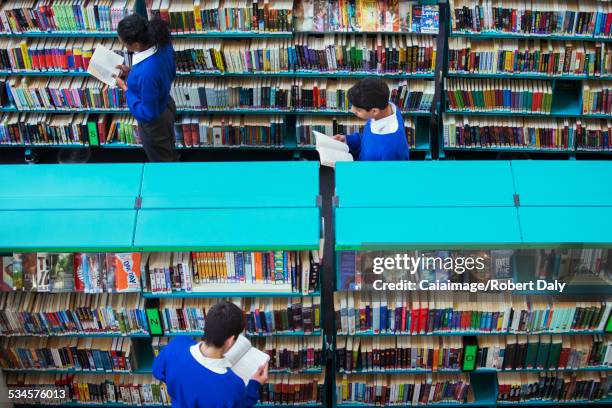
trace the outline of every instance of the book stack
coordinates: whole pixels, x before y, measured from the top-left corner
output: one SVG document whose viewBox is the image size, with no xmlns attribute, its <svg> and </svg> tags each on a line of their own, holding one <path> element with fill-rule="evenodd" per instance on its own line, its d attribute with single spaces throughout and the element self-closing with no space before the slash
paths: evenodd
<svg viewBox="0 0 612 408">
<path fill-rule="evenodd" d="M 434 34 L 438 33 L 439 19 L 439 9 L 437 5 L 423 5 L 416 1 L 385 0 L 381 1 L 369 0 L 349 0 L 345 1 L 337 0 L 332 1 L 322 0 L 296 0 L 295 7 L 296 31 L 335 32 L 403 32 L 428 33 Z"/>
<path fill-rule="evenodd" d="M 256 32 L 290 32 L 293 28 L 293 0 L 275 0 L 270 2 L 258 0 L 235 1 L 205 0 L 153 0 L 148 8 L 149 17 L 157 16 L 168 22 L 173 33 L 229 32 L 237 31 Z"/>
<path fill-rule="evenodd" d="M 104 39 L 86 38 L 54 38 L 14 39 L 0 38 L 0 69 L 15 72 L 86 72 L 96 46 L 100 44 L 123 56 L 125 60 L 125 65 L 130 65 L 131 57 L 118 39 L 108 38 Z"/>
<path fill-rule="evenodd" d="M 125 92 L 118 88 L 109 86 L 92 77 L 40 77 L 14 76 L 7 79 L 7 91 L 11 104 L 20 110 L 36 109 L 55 110 L 112 109 L 127 109 L 127 104 L 125 98 Z"/>
<path fill-rule="evenodd" d="M 288 333 L 304 333 L 308 334 L 320 330 L 321 325 L 320 312 L 320 296 L 306 297 L 270 298 L 263 297 L 251 298 L 233 298 L 229 299 L 245 311 L 246 332 L 251 335 L 268 335 Z M 220 300 L 217 299 L 171 298 L 169 299 L 160 299 L 160 308 L 162 319 L 162 324 L 165 334 L 178 333 L 203 332 L 205 328 L 205 319 L 206 311 Z"/>
<path fill-rule="evenodd" d="M 79 374 L 74 375 L 41 373 L 27 374 L 8 373 L 6 377 L 7 386 L 16 390 L 30 390 L 34 392 L 17 392 L 14 403 L 19 404 L 34 404 L 44 406 L 55 405 L 64 403 L 121 404 L 140 406 L 144 404 L 171 405 L 165 384 L 155 379 L 150 375 L 106 374 L 105 375 Z"/>
<path fill-rule="evenodd" d="M 376 337 L 338 337 L 336 345 L 336 371 L 349 373 L 394 371 L 399 370 L 426 370 L 439 371 L 460 369 L 463 359 L 463 345 L 460 337 L 435 337 L 421 338 L 399 337 L 386 338 Z"/>
<path fill-rule="evenodd" d="M 5 338 L 0 341 L 0 366 L 5 370 L 9 369 L 43 370 L 55 369 L 60 370 L 122 372 L 131 372 L 137 365 L 133 351 L 132 340 L 128 338 L 65 338 L 50 337 L 34 338 L 22 337 L 18 338 Z"/>
<path fill-rule="evenodd" d="M 589 151 L 608 151 L 612 150 L 612 120 L 578 120 L 576 126 L 576 146 L 578 150 Z"/>
<path fill-rule="evenodd" d="M 612 88 L 609 83 L 592 81 L 583 81 L 582 108 L 582 114 L 603 114 L 612 115 Z"/>
<path fill-rule="evenodd" d="M 450 38 L 449 39 L 448 71 L 481 74 L 539 74 L 547 76 L 582 75 L 594 76 L 609 75 L 612 71 L 612 53 L 610 45 L 606 43 L 576 42 L 566 41 L 562 42 L 539 39 L 528 39 L 524 40 L 512 39 L 475 41 L 468 38 Z"/>
<path fill-rule="evenodd" d="M 110 0 L 93 2 L 50 0 L 27 0 L 23 1 L 5 1 L 0 8 L 0 31 L 5 32 L 21 33 L 26 32 L 45 32 L 49 31 L 60 32 L 107 32 L 116 31 L 120 20 L 132 13 L 136 0 Z"/>
<path fill-rule="evenodd" d="M 419 293 L 341 292 L 335 292 L 334 298 L 338 335 L 352 335 L 357 333 L 376 334 L 448 334 L 466 332 L 509 333 L 523 334 L 534 333 L 564 333 L 572 331 L 602 331 L 608 320 L 612 306 L 612 302 L 602 301 L 585 302 L 567 301 L 554 301 L 546 298 L 517 295 L 479 293 L 475 294 L 457 293 Z M 551 317 L 551 309 L 554 313 Z"/>
<path fill-rule="evenodd" d="M 452 17 L 452 31 L 483 32 L 503 32 L 516 34 L 555 35 L 600 36 L 605 37 L 610 36 L 610 26 L 608 20 L 611 13 L 610 4 L 594 0 L 564 0 L 557 2 L 550 2 L 529 1 L 508 3 L 501 0 L 451 0 L 449 5 Z"/>
<path fill-rule="evenodd" d="M 587 335 L 524 335 L 500 337 L 482 336 L 478 337 L 478 350 L 476 358 L 476 368 L 491 368 L 499 370 L 521 370 L 526 369 L 549 370 L 582 370 L 592 368 L 608 367 L 612 365 L 612 338 L 609 334 L 603 335 L 598 334 L 593 336 Z"/>
<path fill-rule="evenodd" d="M 509 117 L 473 117 L 448 115 L 443 116 L 444 125 L 443 129 L 444 145 L 448 147 L 532 149 L 571 149 L 578 140 L 579 129 L 578 122 L 568 119 L 556 119 Z"/>
<path fill-rule="evenodd" d="M 298 116 L 296 123 L 296 133 L 299 146 L 306 146 L 315 145 L 315 141 L 313 136 L 312 131 L 316 131 L 328 135 L 343 134 L 345 135 L 361 131 L 365 123 L 361 119 L 354 117 L 346 117 L 304 116 Z M 416 124 L 413 117 L 403 116 L 405 131 L 409 147 L 413 148 L 416 147 Z"/>
<path fill-rule="evenodd" d="M 92 293 L 115 292 L 140 292 L 140 253 L 16 253 L 0 258 L 0 264 L 3 268 L 4 273 L 0 276 L 1 287 L 7 290 L 42 292 L 71 292 Z"/>
<path fill-rule="evenodd" d="M 138 293 L 131 293 L 120 296 L 114 296 L 106 293 L 102 294 L 65 293 L 59 294 L 45 294 L 26 292 L 11 292 L 0 294 L 0 332 L 3 336 L 16 335 L 38 335 L 43 336 L 83 334 L 105 334 L 118 335 L 143 334 L 148 333 L 148 326 L 144 310 L 144 300 Z"/>
<path fill-rule="evenodd" d="M 258 115 L 206 116 L 186 115 L 177 119 L 175 126 L 176 143 L 178 147 L 236 147 L 245 146 L 268 147 L 280 147 L 284 145 L 285 131 L 283 117 L 278 115 Z"/>
<path fill-rule="evenodd" d="M 318 251 L 282 251 L 248 252 L 237 251 L 233 252 L 199 252 L 151 253 L 145 265 L 145 275 L 142 280 L 147 282 L 147 289 L 152 292 L 169 293 L 176 291 L 196 292 L 213 288 L 221 292 L 233 287 L 241 291 L 250 291 L 254 287 L 273 290 L 277 287 L 286 287 L 289 292 L 314 293 L 318 288 L 320 261 Z"/>
<path fill-rule="evenodd" d="M 266 404 L 290 405 L 297 404 L 321 404 L 324 397 L 324 385 L 325 379 L 324 374 L 270 374 L 268 382 L 261 387 L 260 392 L 260 399 L 261 403 Z"/>
<path fill-rule="evenodd" d="M 413 405 L 442 403 L 461 403 L 470 402 L 474 400 L 468 374 L 432 374 L 428 375 L 418 374 L 412 375 L 404 374 L 402 375 L 377 375 L 373 376 L 357 375 L 337 375 L 336 380 L 337 404 L 348 403 L 370 404 L 380 406 L 385 406 L 389 404 L 406 405 Z"/>
<path fill-rule="evenodd" d="M 552 84 L 548 81 L 524 81 L 501 79 L 488 79 L 482 80 L 445 78 L 445 87 L 449 108 L 455 110 L 482 111 L 505 111 L 521 113 L 550 113 L 552 108 Z"/>
<path fill-rule="evenodd" d="M 581 401 L 596 401 L 608 396 L 612 385 L 612 377 L 603 372 L 551 373 L 544 372 L 540 373 L 498 373 L 498 401 L 511 402 L 538 401 L 551 401 L 579 403 Z"/>
</svg>

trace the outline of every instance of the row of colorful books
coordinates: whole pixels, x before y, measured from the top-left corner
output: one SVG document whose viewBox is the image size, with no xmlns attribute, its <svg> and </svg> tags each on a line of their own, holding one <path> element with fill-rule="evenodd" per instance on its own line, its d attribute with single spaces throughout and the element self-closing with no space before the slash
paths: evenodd
<svg viewBox="0 0 612 408">
<path fill-rule="evenodd" d="M 443 118 L 443 129 L 444 145 L 448 147 L 537 149 L 556 149 L 591 151 L 608 151 L 612 149 L 612 121 L 589 119 L 556 119 L 458 116 L 445 114 Z"/>
<path fill-rule="evenodd" d="M 132 406 L 161 405 L 171 407 L 171 400 L 164 383 L 154 379 L 151 375 L 115 374 L 78 374 L 74 375 L 37 373 L 8 373 L 6 377 L 7 386 L 14 391 L 15 397 L 13 403 L 18 404 L 32 404 L 46 406 L 68 403 L 121 404 Z M 286 405 L 297 404 L 321 403 L 324 396 L 324 374 L 270 374 L 268 381 L 260 390 L 260 402 L 266 404 L 282 404 Z"/>
<path fill-rule="evenodd" d="M 487 31 L 544 35 L 548 34 L 563 35 L 580 35 L 602 37 L 609 37 L 612 33 L 610 23 L 612 19 L 612 6 L 609 2 L 596 0 L 572 0 L 550 1 L 531 0 L 510 2 L 499 0 L 451 0 L 449 6 L 451 11 L 453 32 L 489 32 Z"/>
<path fill-rule="evenodd" d="M 240 306 L 245 312 L 246 332 L 252 335 L 269 335 L 296 332 L 310 334 L 321 329 L 321 304 L 319 296 L 306 297 L 274 298 L 265 297 L 249 298 L 231 298 L 230 300 Z M 205 328 L 205 319 L 206 311 L 220 300 L 219 299 L 175 298 L 165 298 L 160 300 L 159 308 L 161 316 L 161 321 L 164 334 L 173 334 L 195 332 L 202 333 Z"/>
<path fill-rule="evenodd" d="M 184 291 L 188 292 L 214 288 L 224 285 L 232 285 L 242 291 L 249 291 L 252 285 L 262 285 L 263 291 L 267 285 L 271 289 L 285 285 L 289 291 L 307 293 L 316 291 L 319 287 L 319 276 L 320 260 L 318 251 L 277 251 L 251 252 L 235 251 L 233 252 L 180 252 L 148 253 L 145 264 L 143 282 L 147 290 L 157 293 L 170 293 L 174 291 Z"/>
<path fill-rule="evenodd" d="M 602 331 L 607 323 L 612 309 L 612 302 L 602 301 L 557 301 L 537 296 L 479 293 L 472 294 L 468 293 L 366 292 L 334 292 L 334 306 L 338 333 L 351 335 L 360 333 L 385 334 L 451 334 L 455 332 L 509 333 L 522 334 L 555 333 L 560 334 L 572 331 Z"/>
<path fill-rule="evenodd" d="M 304 146 L 315 145 L 315 140 L 312 131 L 317 131 L 326 135 L 349 134 L 361 131 L 364 125 L 364 121 L 355 117 L 350 117 L 298 116 L 296 120 L 296 135 L 299 146 Z M 403 118 L 405 132 L 409 148 L 415 148 L 417 143 L 416 136 L 416 122 L 414 118 L 407 116 Z"/>
<path fill-rule="evenodd" d="M 20 290 L 39 292 L 80 292 L 91 293 L 114 292 L 140 292 L 140 253 L 15 253 L 0 257 L 0 291 Z"/>
<path fill-rule="evenodd" d="M 0 8 L 0 31 L 17 33 L 33 31 L 64 31 L 111 32 L 116 31 L 119 21 L 133 12 L 136 0 L 74 1 L 52 0 L 35 0 L 17 1 L 4 1 Z"/>
<path fill-rule="evenodd" d="M 449 38 L 448 71 L 455 73 L 486 74 L 541 74 L 547 76 L 586 75 L 593 77 L 608 75 L 612 75 L 612 49 L 610 45 L 604 42 L 597 43 L 593 42 L 552 41 L 543 39 L 531 39 L 525 40 L 511 39 L 489 40 L 475 41 L 469 38 L 454 38 Z"/>
<path fill-rule="evenodd" d="M 612 336 L 599 335 L 536 335 L 478 336 L 477 341 L 478 349 L 475 359 L 475 369 L 516 370 L 569 370 L 608 367 L 612 366 Z M 464 358 L 464 345 L 461 337 L 428 337 L 412 338 L 407 336 L 399 337 L 340 337 L 336 341 L 336 370 L 340 372 L 353 373 L 411 370 L 429 370 L 434 371 L 461 370 Z"/>
<path fill-rule="evenodd" d="M 525 81 L 510 79 L 467 79 L 445 78 L 445 89 L 449 108 L 455 110 L 486 111 L 508 111 L 520 113 L 550 113 L 552 108 L 553 89 L 552 82 L 535 80 Z"/>
<path fill-rule="evenodd" d="M 371 376 L 346 374 L 336 376 L 336 395 L 338 404 L 348 403 L 372 404 L 377 406 L 394 405 L 415 405 L 437 403 L 475 403 L 474 392 L 468 374 L 422 374 L 382 375 Z M 499 373 L 497 383 L 497 400 L 505 402 L 521 402 L 530 401 L 534 403 L 541 402 L 551 403 L 555 402 L 576 403 L 600 400 L 607 397 L 612 387 L 612 377 L 602 372 L 580 372 L 576 373 Z"/>
</svg>

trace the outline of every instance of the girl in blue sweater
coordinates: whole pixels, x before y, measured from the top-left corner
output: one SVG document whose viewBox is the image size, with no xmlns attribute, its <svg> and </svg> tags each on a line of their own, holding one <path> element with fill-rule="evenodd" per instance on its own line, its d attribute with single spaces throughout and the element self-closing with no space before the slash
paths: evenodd
<svg viewBox="0 0 612 408">
<path fill-rule="evenodd" d="M 231 370 L 231 365 L 223 356 L 231 348 L 239 334 L 244 330 L 244 322 L 242 310 L 232 303 L 223 301 L 216 304 L 207 311 L 204 341 L 198 343 L 188 336 L 176 336 L 168 345 L 164 347 L 154 361 L 152 368 L 154 377 L 166 383 L 173 408 L 253 408 L 260 397 L 260 387 L 268 380 L 268 368 L 267 364 L 260 368 L 246 386 L 243 380 Z"/>
<path fill-rule="evenodd" d="M 379 78 L 367 78 L 360 81 L 348 91 L 347 97 L 352 106 L 350 111 L 360 118 L 367 121 L 362 131 L 347 135 L 334 135 L 335 139 L 348 144 L 351 152 L 361 161 L 396 161 L 409 159 L 409 148 L 405 132 L 404 123 L 400 110 L 389 100 L 390 93 L 387 84 Z"/>
<path fill-rule="evenodd" d="M 120 21 L 118 25 L 118 32 L 119 38 L 128 50 L 133 53 L 132 67 L 120 66 L 121 73 L 116 79 L 118 86 L 126 92 L 127 103 L 131 113 L 137 119 L 140 130 L 141 141 L 146 154 L 150 161 L 177 161 L 179 157 L 175 148 L 174 126 L 176 111 L 176 106 L 170 95 L 171 85 L 176 75 L 175 59 L 169 31 L 166 22 L 158 18 L 148 21 L 140 15 L 133 14 Z"/>
</svg>

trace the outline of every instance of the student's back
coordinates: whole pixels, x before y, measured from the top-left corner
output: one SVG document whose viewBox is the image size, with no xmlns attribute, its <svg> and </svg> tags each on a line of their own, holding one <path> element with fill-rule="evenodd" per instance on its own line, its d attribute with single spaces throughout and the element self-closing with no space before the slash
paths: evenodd
<svg viewBox="0 0 612 408">
<path fill-rule="evenodd" d="M 212 359 L 207 359 L 201 355 L 196 342 L 189 337 L 180 336 L 174 338 L 160 353 L 153 363 L 153 375 L 158 379 L 166 383 L 168 392 L 172 400 L 172 407 L 179 408 L 244 408 L 254 406 L 259 398 L 259 383 L 253 380 L 245 387 L 244 381 L 229 369 L 224 370 L 221 364 L 221 360 L 216 362 Z M 222 374 L 212 371 L 215 367 L 208 368 L 202 364 L 217 364 Z"/>
</svg>

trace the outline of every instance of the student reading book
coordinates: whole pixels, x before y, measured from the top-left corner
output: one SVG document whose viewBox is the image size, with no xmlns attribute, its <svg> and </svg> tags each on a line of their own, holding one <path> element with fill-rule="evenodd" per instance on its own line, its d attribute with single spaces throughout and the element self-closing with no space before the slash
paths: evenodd
<svg viewBox="0 0 612 408">
<path fill-rule="evenodd" d="M 315 140 L 317 150 L 319 154 L 321 164 L 325 166 L 334 167 L 337 161 L 353 161 L 353 156 L 349 153 L 349 149 L 347 145 L 332 138 L 322 133 L 313 130 L 312 133 Z"/>
<path fill-rule="evenodd" d="M 179 408 L 250 408 L 256 404 L 260 396 L 260 386 L 266 382 L 268 377 L 267 360 L 239 338 L 245 327 L 242 309 L 230 302 L 219 302 L 207 311 L 204 341 L 198 343 L 188 336 L 175 337 L 168 345 L 163 348 L 153 363 L 153 375 L 158 379 L 165 382 L 172 401 L 172 407 Z M 238 348 L 232 349 L 238 340 Z"/>
<path fill-rule="evenodd" d="M 383 80 L 378 78 L 365 78 L 349 89 L 347 96 L 352 106 L 350 111 L 358 117 L 367 121 L 362 131 L 347 135 L 335 135 L 334 139 L 348 144 L 351 152 L 357 155 L 359 161 L 396 161 L 409 159 L 409 149 L 404 126 L 404 122 L 400 111 L 393 103 L 389 102 L 389 88 Z"/>
</svg>

